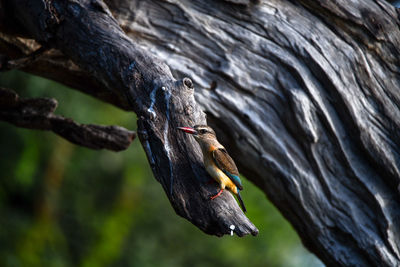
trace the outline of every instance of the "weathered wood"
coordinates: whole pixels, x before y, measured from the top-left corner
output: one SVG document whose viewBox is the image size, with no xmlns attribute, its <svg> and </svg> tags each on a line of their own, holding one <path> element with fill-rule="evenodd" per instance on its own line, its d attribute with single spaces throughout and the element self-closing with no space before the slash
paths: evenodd
<svg viewBox="0 0 400 267">
<path fill-rule="evenodd" d="M 138 134 L 157 180 L 161 183 L 177 213 L 186 218 L 205 232 L 220 236 L 231 233 L 230 226 L 234 225 L 236 234 L 240 236 L 259 233 L 257 229 L 242 212 L 232 195 L 227 192 L 220 198 L 210 201 L 210 197 L 217 189 L 217 185 L 205 185 L 209 177 L 202 164 L 201 153 L 194 140 L 177 131 L 176 127 L 182 125 L 205 124 L 205 116 L 194 99 L 194 89 L 191 81 L 187 78 L 178 81 L 174 79 L 167 65 L 141 48 L 127 37 L 102 1 L 41 1 L 12 0 L 8 2 L 11 13 L 20 24 L 26 26 L 26 30 L 38 42 L 57 49 L 97 80 L 101 86 L 125 99 L 138 116 Z"/>
<path fill-rule="evenodd" d="M 221 137 L 238 163 L 240 170 L 260 187 L 293 225 L 308 248 L 319 256 L 329 266 L 395 266 L 400 264 L 399 243 L 399 134 L 399 39 L 398 14 L 392 6 L 382 1 L 263 1 L 256 5 L 236 6 L 217 1 L 181 1 L 172 3 L 153 1 L 111 1 L 107 2 L 124 29 L 130 36 L 141 39 L 141 44 L 166 61 L 176 74 L 191 77 L 199 88 L 197 100 L 207 113 L 209 121 Z"/>
<path fill-rule="evenodd" d="M 240 6 L 224 1 L 170 1 L 106 0 L 107 4 L 120 25 L 138 46 L 144 47 L 156 57 L 166 62 L 176 77 L 191 77 L 196 87 L 196 100 L 208 116 L 208 120 L 236 161 L 242 173 L 260 187 L 296 229 L 305 245 L 329 266 L 396 266 L 400 264 L 400 205 L 399 193 L 400 137 L 399 49 L 400 45 L 399 12 L 385 1 L 374 0 L 350 1 L 307 0 L 295 1 L 244 1 Z M 150 147 L 161 145 L 163 138 L 159 142 L 149 138 Z M 164 95 L 157 89 L 157 101 L 163 101 Z M 151 122 L 145 114 L 143 122 Z"/>
</svg>

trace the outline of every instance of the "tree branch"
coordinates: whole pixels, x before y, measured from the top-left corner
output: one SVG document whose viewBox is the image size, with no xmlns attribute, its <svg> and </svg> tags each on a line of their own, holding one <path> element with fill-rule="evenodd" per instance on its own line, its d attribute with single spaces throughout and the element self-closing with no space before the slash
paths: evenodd
<svg viewBox="0 0 400 267">
<path fill-rule="evenodd" d="M 106 126 L 86 124 L 79 124 L 70 119 L 53 114 L 57 106 L 57 100 L 47 98 L 25 99 L 21 99 L 14 91 L 0 87 L 0 120 L 6 121 L 17 126 L 32 129 L 47 130 L 52 131 L 69 141 L 75 144 L 93 149 L 106 149 L 114 151 L 119 151 L 127 149 L 136 135 L 134 131 L 130 131 L 118 126 Z"/>
<path fill-rule="evenodd" d="M 244 174 L 262 189 L 293 225 L 308 248 L 315 253 L 329 266 L 396 266 L 400 264 L 399 223 L 400 142 L 399 49 L 400 45 L 399 12 L 386 2 L 377 0 L 353 1 L 259 1 L 246 6 L 229 4 L 225 1 L 162 1 L 106 0 L 119 23 L 132 39 L 157 57 L 166 61 L 175 75 L 191 77 L 196 82 L 196 102 L 207 112 L 209 123 L 213 126 Z M 161 149 L 167 140 L 193 158 L 194 166 L 201 164 L 190 143 L 183 145 L 171 135 L 169 124 L 166 140 L 164 134 L 167 94 L 162 89 L 163 83 L 158 87 L 148 86 L 132 99 L 143 102 L 137 105 L 145 131 L 140 134 L 150 162 L 157 173 L 158 165 L 168 166 L 167 152 L 154 156 L 153 152 Z M 171 187 L 166 175 L 157 175 L 167 192 Z M 152 123 L 161 129 L 158 135 L 147 131 L 148 123 Z M 168 101 L 172 116 L 177 105 Z M 188 123 L 202 122 L 189 116 Z M 173 166 L 182 159 L 178 157 L 172 161 Z M 181 189 L 192 187 L 191 181 Z M 115 93 L 123 96 L 126 89 Z M 81 69 L 86 70 L 86 64 L 80 64 Z M 94 51 L 101 51 L 99 47 L 95 46 Z M 139 94 L 148 96 L 144 100 Z M 189 171 L 186 177 L 193 177 Z"/>
<path fill-rule="evenodd" d="M 31 39 L 26 39 L 3 33 L 0 32 L 0 69 L 12 69 L 17 68 L 26 72 L 54 80 L 76 89 L 84 93 L 92 96 L 126 110 L 132 110 L 127 101 L 123 93 L 116 90 L 110 90 L 103 85 L 86 71 L 80 68 L 71 60 L 62 54 L 59 50 L 51 49 L 39 57 L 31 58 L 28 56 L 40 48 L 40 44 Z M 25 63 L 23 65 L 15 64 L 15 62 L 21 62 Z M 8 63 L 12 60 L 12 64 Z"/>
<path fill-rule="evenodd" d="M 242 173 L 260 187 L 296 229 L 305 245 L 329 266 L 400 266 L 399 184 L 400 180 L 400 111 L 399 76 L 400 50 L 399 11 L 384 1 L 375 0 L 353 1 L 303 0 L 299 1 L 260 1 L 256 4 L 243 7 L 218 1 L 195 1 L 183 0 L 176 2 L 160 1 L 106 0 L 116 18 L 131 38 L 139 38 L 142 45 L 167 62 L 174 74 L 191 77 L 197 88 L 196 100 L 207 113 L 209 122 L 237 162 Z"/>
<path fill-rule="evenodd" d="M 34 64 L 36 60 L 48 50 L 46 47 L 42 46 L 26 56 L 11 60 L 9 59 L 5 56 L 0 57 L 0 71 L 5 71 L 15 69 L 20 69 L 32 64 Z"/>
<path fill-rule="evenodd" d="M 220 236 L 230 233 L 230 226 L 235 224 L 235 233 L 240 236 L 259 233 L 257 229 L 245 216 L 231 194 L 227 192 L 211 202 L 210 198 L 218 188 L 214 185 L 206 185 L 204 182 L 210 179 L 203 166 L 201 153 L 196 142 L 176 130 L 177 126 L 186 125 L 205 124 L 205 116 L 194 99 L 194 90 L 186 85 L 185 80 L 175 81 L 168 66 L 138 46 L 127 37 L 102 1 L 96 0 L 78 1 L 67 1 L 15 0 L 7 1 L 15 18 L 38 42 L 58 49 L 80 67 L 92 75 L 102 86 L 123 96 L 138 116 L 139 136 L 156 178 L 163 186 L 176 212 L 190 221 L 207 233 Z"/>
</svg>

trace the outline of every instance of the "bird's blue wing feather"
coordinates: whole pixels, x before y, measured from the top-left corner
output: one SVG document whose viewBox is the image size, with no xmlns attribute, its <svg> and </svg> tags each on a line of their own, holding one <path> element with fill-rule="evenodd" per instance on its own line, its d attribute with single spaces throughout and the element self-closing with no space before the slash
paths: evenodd
<svg viewBox="0 0 400 267">
<path fill-rule="evenodd" d="M 223 171 L 233 182 L 238 188 L 242 188 L 242 184 L 240 179 L 239 176 L 233 174 L 223 169 Z"/>
</svg>

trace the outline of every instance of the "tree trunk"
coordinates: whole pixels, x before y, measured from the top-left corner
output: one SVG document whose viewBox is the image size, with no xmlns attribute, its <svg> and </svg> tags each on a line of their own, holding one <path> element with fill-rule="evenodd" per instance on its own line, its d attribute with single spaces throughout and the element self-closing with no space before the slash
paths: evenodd
<svg viewBox="0 0 400 267">
<path fill-rule="evenodd" d="M 65 56 L 50 51 L 30 64 L 22 66 L 24 70 L 54 79 L 127 109 L 133 109 L 139 116 L 139 135 L 156 177 L 162 184 L 176 211 L 206 232 L 218 235 L 226 234 L 231 223 L 238 226 L 235 231 L 240 235 L 258 232 L 241 212 L 229 194 L 213 203 L 207 198 L 216 188 L 202 183 L 207 177 L 202 166 L 199 149 L 193 141 L 176 132 L 173 127 L 204 122 L 200 109 L 206 112 L 208 121 L 236 161 L 240 171 L 260 188 L 294 226 L 305 245 L 329 266 L 400 266 L 400 200 L 399 196 L 400 130 L 399 56 L 400 34 L 397 10 L 386 2 L 377 0 L 351 1 L 310 0 L 288 1 L 167 1 L 105 0 L 116 20 L 111 23 L 107 7 L 100 1 L 81 1 L 81 5 L 71 1 L 29 1 L 44 4 L 47 15 L 36 16 L 35 5 L 27 5 L 27 1 L 3 1 L 2 5 L 14 11 L 14 16 L 3 15 L 0 21 L 18 20 L 20 25 L 0 35 L 0 51 L 16 58 L 34 50 L 29 42 L 17 43 L 16 38 L 9 35 L 9 31 L 31 36 L 44 45 L 61 50 Z M 176 82 L 173 77 L 191 77 L 196 88 L 194 96 L 190 79 Z M 83 87 L 77 77 L 89 77 Z M 55 66 L 49 74 L 44 71 L 49 66 Z M 165 61 L 169 68 L 156 60 Z M 87 24 L 98 26 L 85 28 Z"/>
</svg>

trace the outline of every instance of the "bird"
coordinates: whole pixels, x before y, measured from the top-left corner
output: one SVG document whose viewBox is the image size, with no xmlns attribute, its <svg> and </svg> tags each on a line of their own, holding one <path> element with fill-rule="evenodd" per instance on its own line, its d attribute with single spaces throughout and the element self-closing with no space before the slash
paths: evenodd
<svg viewBox="0 0 400 267">
<path fill-rule="evenodd" d="M 179 130 L 192 135 L 200 146 L 203 156 L 203 160 L 206 170 L 210 175 L 219 185 L 220 189 L 218 193 L 211 197 L 211 201 L 221 195 L 224 189 L 228 189 L 232 193 L 236 195 L 242 208 L 243 212 L 247 212 L 245 206 L 240 194 L 240 190 L 244 190 L 240 179 L 238 170 L 233 160 L 224 147 L 218 141 L 214 130 L 210 127 L 206 125 L 196 125 L 193 127 L 177 127 Z"/>
</svg>

